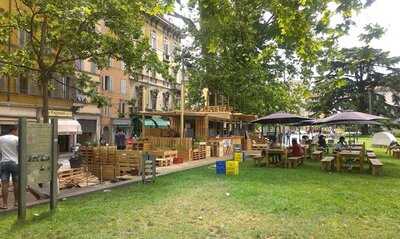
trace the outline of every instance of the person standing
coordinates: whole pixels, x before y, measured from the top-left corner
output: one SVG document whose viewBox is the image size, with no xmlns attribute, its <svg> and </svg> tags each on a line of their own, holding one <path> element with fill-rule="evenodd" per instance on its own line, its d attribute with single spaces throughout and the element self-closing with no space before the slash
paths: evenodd
<svg viewBox="0 0 400 239">
<path fill-rule="evenodd" d="M 0 208 L 3 209 L 8 209 L 8 194 L 10 175 L 13 182 L 13 188 L 15 200 L 15 203 L 17 199 L 18 177 L 18 143 L 17 128 L 13 127 L 8 134 L 0 137 L 0 151 L 2 156 L 0 163 L 0 175 L 2 186 L 3 205 Z"/>
<path fill-rule="evenodd" d="M 115 142 L 118 150 L 124 150 L 126 147 L 126 137 L 124 133 L 121 129 L 117 129 L 117 132 L 115 136 Z"/>
</svg>

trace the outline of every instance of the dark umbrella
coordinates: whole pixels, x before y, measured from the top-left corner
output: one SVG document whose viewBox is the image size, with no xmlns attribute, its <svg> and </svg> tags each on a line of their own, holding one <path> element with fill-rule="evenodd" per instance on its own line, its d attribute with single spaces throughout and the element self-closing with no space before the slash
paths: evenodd
<svg viewBox="0 0 400 239">
<path fill-rule="evenodd" d="M 360 112 L 350 111 L 346 111 L 344 112 L 337 113 L 335 114 L 330 116 L 316 121 L 316 124 L 333 124 L 338 123 L 342 124 L 345 122 L 349 122 L 348 124 L 352 124 L 351 121 L 354 124 L 368 124 L 367 121 L 373 121 L 385 119 L 384 117 L 368 114 Z"/>
<path fill-rule="evenodd" d="M 256 120 L 252 121 L 252 123 L 269 124 L 279 124 L 283 125 L 297 123 L 305 120 L 309 120 L 309 118 L 296 115 L 284 112 L 278 112 L 260 118 Z M 285 132 L 285 129 L 282 130 Z M 284 142 L 284 140 L 281 141 Z"/>
<path fill-rule="evenodd" d="M 279 113 L 274 113 L 260 118 L 256 120 L 252 121 L 252 123 L 269 124 L 288 124 L 297 123 L 302 121 L 309 120 L 309 118 L 296 115 L 284 112 L 277 112 Z"/>
</svg>

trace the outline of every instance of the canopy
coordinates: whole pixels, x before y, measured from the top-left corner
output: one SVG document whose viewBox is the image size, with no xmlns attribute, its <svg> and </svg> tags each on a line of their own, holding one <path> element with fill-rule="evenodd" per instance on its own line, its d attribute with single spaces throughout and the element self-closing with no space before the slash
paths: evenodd
<svg viewBox="0 0 400 239">
<path fill-rule="evenodd" d="M 353 111 L 347 111 L 343 112 L 340 112 L 325 118 L 316 121 L 316 124 L 328 124 L 337 123 L 344 124 L 344 122 L 350 122 L 347 124 L 366 124 L 365 120 L 366 121 L 372 121 L 385 119 L 384 117 Z"/>
<path fill-rule="evenodd" d="M 389 132 L 381 132 L 374 134 L 372 141 L 372 144 L 375 146 L 388 146 L 393 141 L 397 141 L 395 137 Z"/>
<path fill-rule="evenodd" d="M 302 121 L 309 120 L 309 118 L 296 115 L 284 112 L 277 112 L 279 113 L 274 113 L 260 118 L 256 120 L 252 121 L 252 123 L 269 124 L 286 124 L 297 123 Z"/>
<path fill-rule="evenodd" d="M 82 131 L 80 123 L 76 120 L 70 119 L 59 119 L 58 122 L 58 135 L 65 135 L 78 134 L 82 134 Z"/>
<path fill-rule="evenodd" d="M 156 123 L 157 128 L 166 128 L 170 126 L 168 125 L 170 125 L 168 120 L 166 120 L 161 117 L 152 117 L 151 120 L 154 121 L 155 125 Z M 145 124 L 146 126 L 146 122 L 145 120 Z"/>
</svg>

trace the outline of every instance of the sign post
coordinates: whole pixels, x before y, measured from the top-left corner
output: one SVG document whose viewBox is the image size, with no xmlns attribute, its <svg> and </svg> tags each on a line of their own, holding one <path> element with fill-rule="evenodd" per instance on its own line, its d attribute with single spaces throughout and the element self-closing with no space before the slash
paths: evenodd
<svg viewBox="0 0 400 239">
<path fill-rule="evenodd" d="M 25 220 L 26 216 L 26 191 L 27 187 L 37 186 L 40 184 L 50 183 L 50 209 L 52 212 L 56 208 L 57 186 L 57 165 L 58 161 L 57 150 L 58 145 L 57 138 L 57 120 L 53 120 L 52 124 L 44 123 L 28 123 L 24 117 L 19 120 L 19 145 L 18 149 L 19 157 L 19 171 L 18 194 L 18 220 Z"/>
<path fill-rule="evenodd" d="M 26 140 L 27 122 L 26 118 L 20 118 L 19 121 L 19 128 L 18 133 L 19 135 L 18 154 L 19 159 L 18 160 L 19 169 L 18 182 L 18 216 L 18 220 L 25 220 L 26 216 L 26 190 L 27 178 L 26 161 L 27 153 L 26 155 L 27 142 Z"/>
</svg>

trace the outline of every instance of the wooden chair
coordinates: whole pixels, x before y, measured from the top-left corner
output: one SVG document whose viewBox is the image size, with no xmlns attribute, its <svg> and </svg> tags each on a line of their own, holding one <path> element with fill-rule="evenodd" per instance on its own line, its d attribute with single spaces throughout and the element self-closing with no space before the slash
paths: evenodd
<svg viewBox="0 0 400 239">
<path fill-rule="evenodd" d="M 319 151 L 314 151 L 312 154 L 312 159 L 316 160 L 321 161 L 323 156 L 323 152 L 318 150 Z"/>
</svg>

